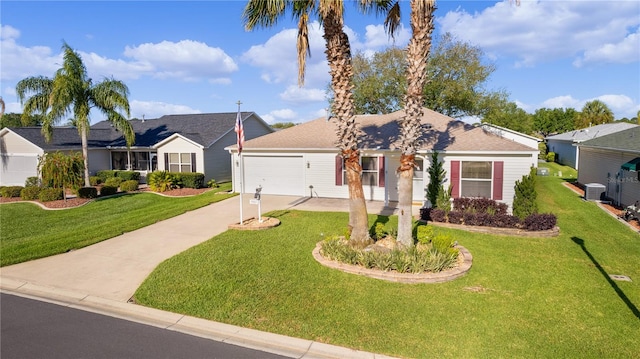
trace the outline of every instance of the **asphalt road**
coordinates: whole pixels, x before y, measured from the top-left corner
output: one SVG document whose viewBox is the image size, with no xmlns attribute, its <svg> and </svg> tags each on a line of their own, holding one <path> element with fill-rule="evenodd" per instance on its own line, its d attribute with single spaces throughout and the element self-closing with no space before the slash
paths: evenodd
<svg viewBox="0 0 640 359">
<path fill-rule="evenodd" d="M 192 336 L 181 333 L 49 303 L 2 293 L 0 297 L 0 355 L 1 359 L 24 358 L 72 359 L 76 358 L 107 359 L 120 358 L 152 359 L 167 358 L 275 359 L 286 357 Z"/>
</svg>

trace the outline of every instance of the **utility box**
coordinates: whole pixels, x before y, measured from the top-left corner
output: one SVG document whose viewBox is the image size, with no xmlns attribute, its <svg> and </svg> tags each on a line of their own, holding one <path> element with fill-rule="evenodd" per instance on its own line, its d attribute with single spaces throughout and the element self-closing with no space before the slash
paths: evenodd
<svg viewBox="0 0 640 359">
<path fill-rule="evenodd" d="M 537 168 L 537 175 L 540 176 L 548 176 L 549 174 L 549 169 L 545 167 L 541 167 Z"/>
<path fill-rule="evenodd" d="M 592 201 L 596 201 L 601 200 L 604 198 L 604 194 L 606 190 L 606 189 L 605 185 L 597 183 L 590 183 L 585 185 L 585 194 L 584 196 L 585 200 Z"/>
</svg>

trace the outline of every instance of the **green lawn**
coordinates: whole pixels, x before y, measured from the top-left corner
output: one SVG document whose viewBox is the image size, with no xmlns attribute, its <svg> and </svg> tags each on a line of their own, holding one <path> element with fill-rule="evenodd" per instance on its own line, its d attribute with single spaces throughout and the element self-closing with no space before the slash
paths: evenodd
<svg viewBox="0 0 640 359">
<path fill-rule="evenodd" d="M 0 266 L 4 266 L 44 257 L 87 246 L 183 213 L 230 197 L 231 195 L 214 193 L 230 190 L 232 184 L 226 183 L 213 191 L 209 191 L 199 196 L 178 198 L 166 197 L 148 193 L 135 193 L 95 200 L 81 207 L 64 210 L 45 210 L 32 203 L 18 203 L 4 204 L 0 206 Z"/>
<path fill-rule="evenodd" d="M 342 233 L 342 224 L 347 224 L 348 214 L 287 211 L 270 213 L 283 221 L 280 226 L 264 232 L 228 231 L 161 264 L 136 292 L 135 297 L 139 304 L 231 324 L 394 356 L 420 358 L 624 358 L 639 357 L 640 347 L 640 236 L 601 210 L 593 203 L 583 201 L 574 193 L 562 185 L 563 178 L 556 176 L 538 177 L 540 211 L 557 213 L 561 236 L 554 238 L 526 238 L 490 236 L 450 230 L 473 255 L 473 266 L 467 275 L 452 282 L 437 284 L 399 284 L 348 274 L 321 266 L 312 257 L 311 252 L 317 242 L 328 235 Z M 606 274 L 622 274 L 633 278 L 633 282 L 613 282 Z M 396 217 L 371 216 L 371 225 L 377 220 L 395 222 Z"/>
</svg>

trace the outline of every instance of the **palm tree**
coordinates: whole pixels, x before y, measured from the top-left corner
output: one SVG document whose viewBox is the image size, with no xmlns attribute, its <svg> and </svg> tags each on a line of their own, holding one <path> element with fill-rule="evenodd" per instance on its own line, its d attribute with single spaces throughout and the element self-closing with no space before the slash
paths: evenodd
<svg viewBox="0 0 640 359">
<path fill-rule="evenodd" d="M 431 38 L 434 27 L 433 20 L 435 8 L 435 0 L 411 0 L 411 21 L 412 35 L 407 50 L 407 66 L 406 70 L 407 84 L 407 92 L 404 99 L 405 115 L 400 122 L 400 132 L 399 141 L 401 153 L 400 164 L 398 171 L 398 191 L 399 199 L 398 206 L 399 212 L 398 217 L 398 236 L 397 241 L 406 246 L 413 245 L 412 228 L 413 221 L 412 210 L 413 177 L 415 165 L 415 156 L 422 133 L 421 121 L 423 114 L 423 89 L 425 84 L 427 60 L 431 46 Z"/>
<path fill-rule="evenodd" d="M 249 0 L 245 8 L 243 16 L 246 29 L 253 30 L 256 26 L 269 27 L 274 25 L 289 9 L 298 21 L 297 52 L 298 56 L 298 85 L 303 86 L 306 58 L 309 53 L 308 30 L 309 16 L 317 15 L 323 27 L 326 48 L 325 53 L 330 68 L 331 84 L 334 95 L 332 106 L 332 114 L 336 121 L 337 146 L 344 161 L 349 192 L 349 218 L 350 238 L 353 244 L 363 244 L 369 242 L 368 218 L 361 176 L 362 170 L 360 163 L 359 139 L 355 119 L 355 106 L 352 92 L 353 86 L 352 80 L 353 72 L 351 53 L 349 40 L 344 30 L 343 16 L 344 4 L 342 0 L 306 0 L 302 1 L 288 0 Z M 366 12 L 374 10 L 380 12 L 386 11 L 390 14 L 385 23 L 388 30 L 396 29 L 400 21 L 395 21 L 395 11 L 399 9 L 396 1 L 370 1 L 357 2 L 362 10 Z"/>
<path fill-rule="evenodd" d="M 0 120 L 4 114 L 5 110 L 5 103 L 2 97 L 0 95 Z"/>
<path fill-rule="evenodd" d="M 610 123 L 614 121 L 614 116 L 612 112 L 607 105 L 603 102 L 599 100 L 593 100 L 586 103 L 582 109 L 580 114 L 578 117 L 579 122 L 577 128 L 584 128 L 592 126 L 606 123 Z"/>
<path fill-rule="evenodd" d="M 128 88 L 123 82 L 110 78 L 94 84 L 87 75 L 87 71 L 79 54 L 72 49 L 65 42 L 62 47 L 63 53 L 63 65 L 55 74 L 53 79 L 42 76 L 31 77 L 20 80 L 16 86 L 16 92 L 23 107 L 23 120 L 35 113 L 43 114 L 42 132 L 46 141 L 50 141 L 54 126 L 72 113 L 78 130 L 81 137 L 82 151 L 84 162 L 84 180 L 86 188 L 90 186 L 88 164 L 88 149 L 87 140 L 90 127 L 89 113 L 93 107 L 103 113 L 116 129 L 122 132 L 126 140 L 127 147 L 134 143 L 135 136 L 132 126 L 126 118 L 130 117 L 128 95 Z M 118 111 L 124 111 L 126 117 L 122 114 Z"/>
</svg>

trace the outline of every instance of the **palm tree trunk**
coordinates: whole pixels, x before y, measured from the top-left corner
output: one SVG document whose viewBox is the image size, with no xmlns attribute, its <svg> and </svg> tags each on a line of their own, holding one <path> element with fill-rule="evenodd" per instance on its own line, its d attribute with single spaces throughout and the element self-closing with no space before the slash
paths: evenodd
<svg viewBox="0 0 640 359">
<path fill-rule="evenodd" d="M 412 226 L 413 221 L 412 210 L 413 176 L 415 164 L 415 155 L 422 134 L 421 121 L 423 113 L 423 97 L 422 93 L 426 78 L 426 71 L 427 61 L 431 45 L 431 35 L 434 29 L 433 16 L 435 9 L 435 0 L 411 0 L 411 19 L 412 37 L 407 48 L 407 93 L 405 99 L 405 117 L 401 122 L 400 147 L 402 151 L 401 160 L 401 165 L 398 170 L 399 179 L 398 184 L 399 197 L 398 242 L 407 246 L 413 245 Z"/>
<path fill-rule="evenodd" d="M 84 163 L 84 177 L 85 187 L 89 187 L 91 186 L 89 174 L 88 163 L 88 148 L 87 131 L 86 127 L 83 127 L 81 131 L 81 139 L 82 151 Z"/>
<path fill-rule="evenodd" d="M 326 46 L 326 55 L 330 69 L 332 89 L 335 95 L 332 107 L 334 116 L 337 120 L 337 144 L 345 161 L 349 194 L 349 212 L 350 240 L 355 244 L 363 244 L 370 242 L 368 223 L 368 217 L 361 176 L 362 170 L 359 160 L 360 154 L 358 147 L 358 133 L 354 117 L 355 107 L 352 91 L 353 87 L 352 80 L 353 71 L 349 40 L 343 29 L 343 19 L 333 9 L 325 13 L 323 17 L 324 35 Z"/>
</svg>

